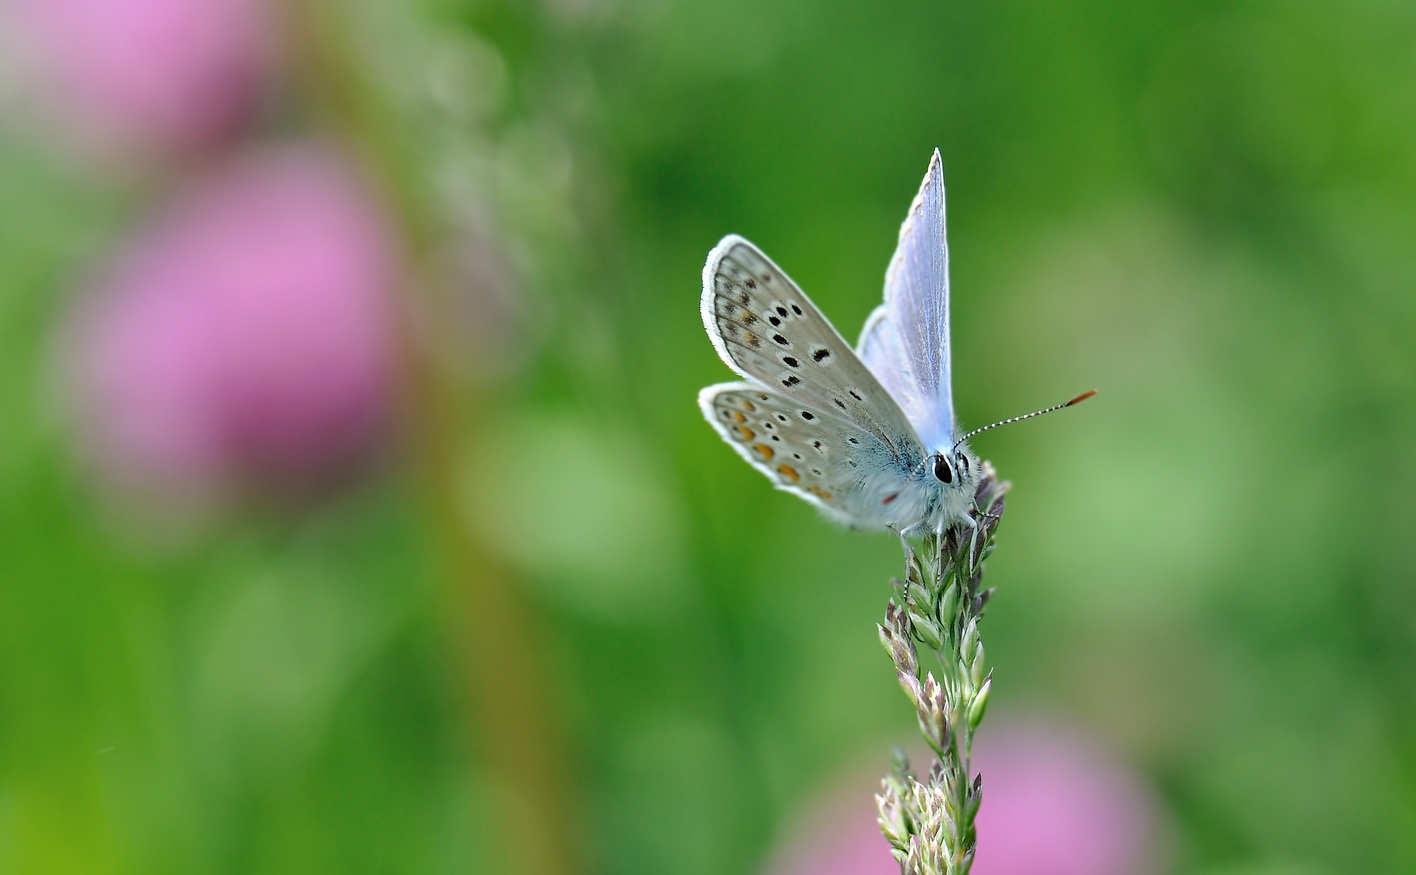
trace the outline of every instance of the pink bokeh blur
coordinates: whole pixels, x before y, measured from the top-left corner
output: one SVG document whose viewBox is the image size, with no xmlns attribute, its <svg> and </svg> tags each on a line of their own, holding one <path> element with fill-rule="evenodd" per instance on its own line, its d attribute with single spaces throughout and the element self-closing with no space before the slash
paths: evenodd
<svg viewBox="0 0 1416 875">
<path fill-rule="evenodd" d="M 979 847 L 971 875 L 1158 875 L 1162 872 L 1161 817 L 1156 795 L 1146 782 L 1078 729 L 1056 721 L 991 719 L 983 726 L 975 752 L 975 768 L 983 774 L 984 797 L 978 820 Z M 879 769 L 857 772 L 805 810 L 764 869 L 766 875 L 898 875 L 899 869 L 877 825 L 873 795 L 886 766 L 883 752 Z M 913 766 L 923 772 L 927 762 L 922 756 Z"/>
<path fill-rule="evenodd" d="M 120 496 L 185 510 L 250 496 L 304 497 L 338 483 L 370 458 L 387 434 L 393 378 L 394 332 L 391 297 L 400 274 L 399 248 L 375 201 L 341 159 L 314 146 L 284 147 L 244 155 L 192 182 L 92 274 L 62 333 L 59 352 L 80 445 L 93 470 Z"/>
<path fill-rule="evenodd" d="M 276 55 L 269 4 L 264 0 L 6 0 L 0 7 L 0 26 L 8 31 L 4 49 L 10 56 L 10 74 L 22 78 L 21 97 L 79 152 L 162 156 L 198 150 L 228 138 L 250 118 L 258 104 Z"/>
</svg>

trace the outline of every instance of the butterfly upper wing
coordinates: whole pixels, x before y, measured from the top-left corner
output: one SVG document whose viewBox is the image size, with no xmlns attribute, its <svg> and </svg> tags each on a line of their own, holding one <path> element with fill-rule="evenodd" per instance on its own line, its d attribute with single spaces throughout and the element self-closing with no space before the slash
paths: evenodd
<svg viewBox="0 0 1416 875">
<path fill-rule="evenodd" d="M 949 292 L 945 199 L 941 156 L 936 148 L 921 187 L 900 230 L 898 245 L 887 270 L 883 310 L 876 310 L 861 339 L 861 356 L 875 374 L 896 375 L 902 386 L 890 389 L 926 446 L 935 449 L 953 444 L 955 427 L 950 373 Z"/>
<path fill-rule="evenodd" d="M 871 313 L 863 328 L 857 350 L 859 357 L 889 393 L 912 423 L 917 419 L 915 414 L 922 406 L 908 358 L 898 332 L 890 318 L 888 305 L 882 304 Z"/>
<path fill-rule="evenodd" d="M 923 461 L 924 450 L 907 417 L 833 326 L 787 275 L 750 242 L 731 234 L 714 247 L 705 265 L 702 315 L 708 333 L 724 362 L 752 382 L 709 386 L 699 397 L 705 416 L 742 455 L 780 487 L 794 492 L 852 523 L 869 523 L 886 496 L 874 494 L 904 477 Z M 834 438 L 820 447 L 812 445 L 822 432 Z M 896 472 L 892 478 L 877 475 L 886 470 Z"/>
</svg>

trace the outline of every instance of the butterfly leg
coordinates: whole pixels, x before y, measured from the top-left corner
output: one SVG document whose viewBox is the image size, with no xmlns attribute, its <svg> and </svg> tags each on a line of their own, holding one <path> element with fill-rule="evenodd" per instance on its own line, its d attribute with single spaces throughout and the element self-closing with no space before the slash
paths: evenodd
<svg viewBox="0 0 1416 875">
<path fill-rule="evenodd" d="M 926 531 L 924 522 L 917 522 L 899 529 L 897 529 L 892 525 L 887 525 L 887 528 L 896 533 L 902 540 L 916 536 Z"/>
<path fill-rule="evenodd" d="M 976 561 L 979 534 L 981 529 L 977 520 L 972 513 L 963 515 L 963 520 L 969 529 L 969 551 L 970 565 L 973 565 Z"/>
<path fill-rule="evenodd" d="M 968 518 L 971 525 L 974 529 L 975 536 L 982 527 L 978 524 L 983 520 L 987 520 L 995 523 L 1001 519 L 1001 514 L 992 513 L 985 511 L 979 514 L 979 508 L 975 507 L 975 514 L 970 514 Z"/>
<path fill-rule="evenodd" d="M 908 539 L 909 528 L 899 529 L 892 525 L 886 525 L 887 529 L 897 535 L 899 542 L 905 557 L 906 564 L 908 566 L 912 553 Z"/>
</svg>

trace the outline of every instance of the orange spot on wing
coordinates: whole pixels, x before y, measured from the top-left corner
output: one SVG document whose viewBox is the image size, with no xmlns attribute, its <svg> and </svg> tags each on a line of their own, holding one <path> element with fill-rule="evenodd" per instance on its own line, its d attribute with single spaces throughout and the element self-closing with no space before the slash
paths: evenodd
<svg viewBox="0 0 1416 875">
<path fill-rule="evenodd" d="M 828 501 L 832 498 L 832 493 L 815 484 L 806 488 L 808 492 L 816 495 L 822 499 Z"/>
<path fill-rule="evenodd" d="M 800 474 L 793 468 L 784 464 L 778 467 L 778 471 L 791 482 L 796 484 L 800 479 Z"/>
<path fill-rule="evenodd" d="M 882 501 L 882 505 L 888 505 L 898 497 L 898 493 L 895 493 L 888 496 Z"/>
<path fill-rule="evenodd" d="M 744 441 L 749 441 L 755 438 L 755 433 L 746 427 L 741 425 L 734 428 Z"/>
<path fill-rule="evenodd" d="M 746 420 L 746 416 L 742 412 L 738 411 L 732 411 L 732 416 L 736 422 L 740 423 L 744 423 Z"/>
<path fill-rule="evenodd" d="M 740 399 L 744 409 L 750 412 L 755 411 L 756 409 L 755 405 L 751 402 L 744 398 L 745 399 Z"/>
<path fill-rule="evenodd" d="M 774 452 L 771 447 L 764 444 L 754 444 L 753 449 L 765 460 L 769 460 L 774 456 Z"/>
</svg>

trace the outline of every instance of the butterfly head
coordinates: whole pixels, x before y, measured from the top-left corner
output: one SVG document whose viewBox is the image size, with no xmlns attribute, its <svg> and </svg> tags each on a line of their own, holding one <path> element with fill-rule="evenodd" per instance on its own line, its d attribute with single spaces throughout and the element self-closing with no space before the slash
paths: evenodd
<svg viewBox="0 0 1416 875">
<path fill-rule="evenodd" d="M 966 489 L 971 492 L 978 479 L 979 464 L 965 446 L 957 445 L 949 450 L 936 452 L 929 460 L 930 469 L 938 482 L 944 486 L 959 489 Z"/>
</svg>

